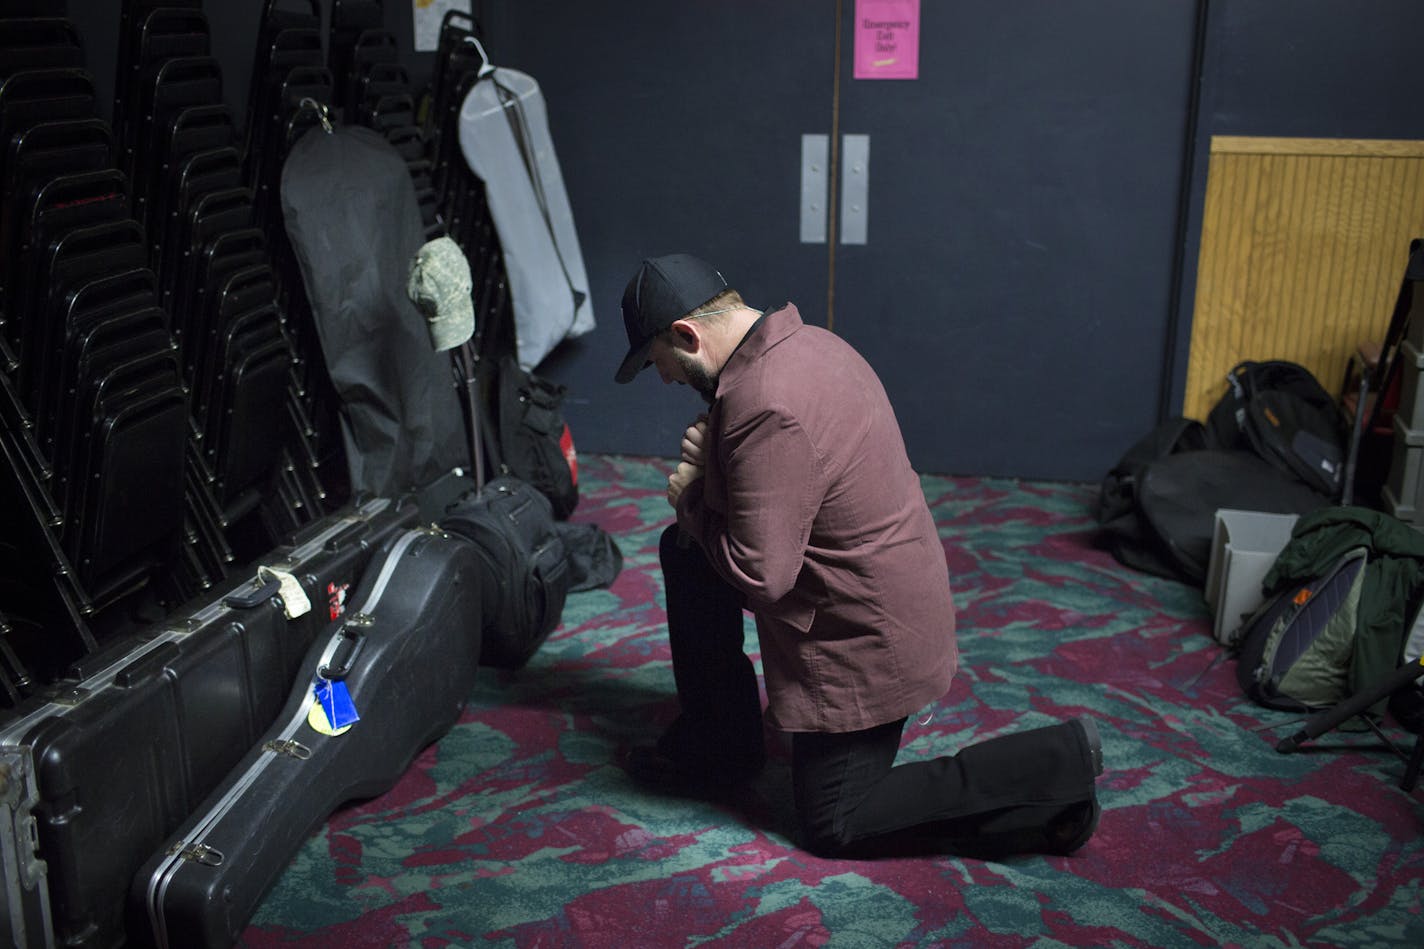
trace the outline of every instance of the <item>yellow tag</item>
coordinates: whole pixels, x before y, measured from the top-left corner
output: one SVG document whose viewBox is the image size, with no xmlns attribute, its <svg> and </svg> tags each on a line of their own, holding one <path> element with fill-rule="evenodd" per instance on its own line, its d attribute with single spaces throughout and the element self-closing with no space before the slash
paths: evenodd
<svg viewBox="0 0 1424 949">
<path fill-rule="evenodd" d="M 343 734 L 351 729 L 352 725 L 347 725 L 340 728 L 333 729 L 329 719 L 321 703 L 313 701 L 308 714 L 308 723 L 314 730 L 323 735 L 336 736 Z"/>
<path fill-rule="evenodd" d="M 288 572 L 260 565 L 257 576 L 264 581 L 273 578 L 279 581 L 279 594 L 283 601 L 285 614 L 290 620 L 304 615 L 311 611 L 311 605 L 299 582 L 294 575 Z"/>
</svg>

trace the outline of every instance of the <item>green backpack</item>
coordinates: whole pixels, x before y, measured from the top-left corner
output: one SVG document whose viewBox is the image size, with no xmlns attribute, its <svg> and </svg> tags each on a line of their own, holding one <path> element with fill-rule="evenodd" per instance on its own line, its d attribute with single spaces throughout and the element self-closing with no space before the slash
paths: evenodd
<svg viewBox="0 0 1424 949">
<path fill-rule="evenodd" d="M 1349 675 L 1355 648 L 1369 548 L 1357 547 L 1347 551 L 1319 576 L 1290 583 L 1271 596 L 1242 626 L 1239 633 L 1237 679 L 1247 696 L 1260 705 L 1298 713 L 1332 707 L 1350 695 Z"/>
</svg>

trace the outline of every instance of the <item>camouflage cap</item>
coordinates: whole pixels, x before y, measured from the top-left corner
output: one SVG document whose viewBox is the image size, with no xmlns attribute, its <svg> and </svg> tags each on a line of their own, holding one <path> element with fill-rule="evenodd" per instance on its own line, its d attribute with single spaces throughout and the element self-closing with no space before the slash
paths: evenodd
<svg viewBox="0 0 1424 949">
<path fill-rule="evenodd" d="M 472 297 L 472 281 L 468 263 L 462 249 L 447 236 L 424 243 L 413 259 L 407 288 L 408 296 L 426 318 L 432 344 L 437 351 L 451 349 L 464 343 L 473 335 L 474 317 Z"/>
</svg>

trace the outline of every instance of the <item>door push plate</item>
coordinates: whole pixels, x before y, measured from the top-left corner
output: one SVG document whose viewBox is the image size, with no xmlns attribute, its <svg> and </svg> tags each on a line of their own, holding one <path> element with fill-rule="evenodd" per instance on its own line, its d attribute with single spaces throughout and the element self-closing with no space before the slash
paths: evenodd
<svg viewBox="0 0 1424 949">
<path fill-rule="evenodd" d="M 868 194 L 870 142 L 867 134 L 845 134 L 842 139 L 841 157 L 842 177 L 840 232 L 840 243 L 846 245 L 863 245 L 867 243 L 868 227 Z"/>
<path fill-rule="evenodd" d="M 801 165 L 800 239 L 801 243 L 825 243 L 827 239 L 829 156 L 829 136 L 824 134 L 802 134 Z"/>
</svg>

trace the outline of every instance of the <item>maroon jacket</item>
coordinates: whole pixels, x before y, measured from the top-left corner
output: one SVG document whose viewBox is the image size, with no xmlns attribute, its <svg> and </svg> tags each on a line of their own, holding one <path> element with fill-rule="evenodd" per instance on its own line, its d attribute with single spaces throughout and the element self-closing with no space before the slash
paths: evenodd
<svg viewBox="0 0 1424 949">
<path fill-rule="evenodd" d="M 766 315 L 724 366 L 709 416 L 706 476 L 692 483 L 679 498 L 678 521 L 704 548 L 717 572 L 745 593 L 756 618 L 772 726 L 785 731 L 845 732 L 864 729 L 907 716 L 945 694 L 957 666 L 955 623 L 945 556 L 917 476 L 910 466 L 892 407 L 873 369 L 841 338 L 822 328 L 804 325 L 791 304 Z"/>
</svg>

